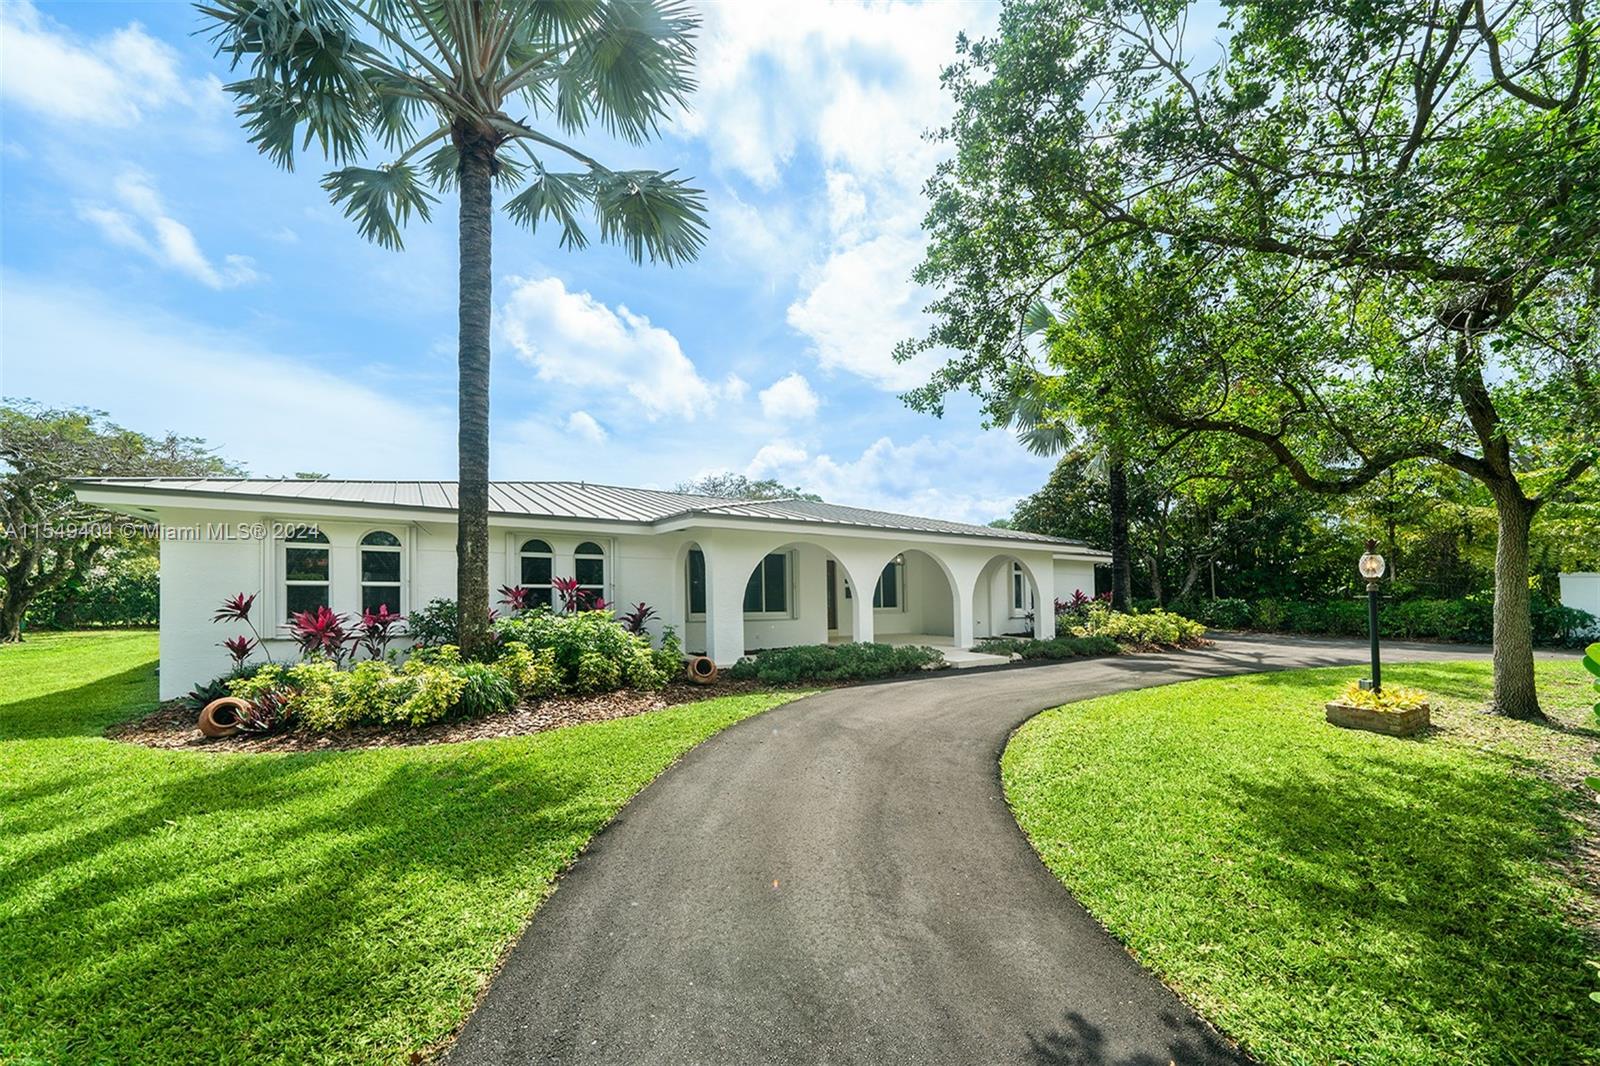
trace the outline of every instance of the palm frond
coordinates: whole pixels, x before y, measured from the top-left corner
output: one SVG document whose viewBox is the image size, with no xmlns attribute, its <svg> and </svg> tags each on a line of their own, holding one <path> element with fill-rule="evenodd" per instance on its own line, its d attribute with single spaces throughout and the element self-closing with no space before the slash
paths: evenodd
<svg viewBox="0 0 1600 1066">
<path fill-rule="evenodd" d="M 578 173 L 550 173 L 535 161 L 531 182 L 527 189 L 506 203 L 505 210 L 511 219 L 536 234 L 538 223 L 547 217 L 562 227 L 560 246 L 569 250 L 580 250 L 587 246 L 588 240 L 579 223 L 578 212 L 580 205 L 593 194 L 594 180 L 591 175 Z"/>
<path fill-rule="evenodd" d="M 1035 335 L 1045 333 L 1057 320 L 1055 314 L 1043 300 L 1037 300 L 1028 307 L 1024 313 L 1022 320 L 1023 330 L 1026 335 Z"/>
<path fill-rule="evenodd" d="M 707 236 L 705 192 L 670 177 L 673 172 L 629 171 L 617 172 L 604 171 L 595 174 L 593 200 L 602 241 L 622 245 L 634 262 L 642 262 L 645 257 L 671 265 L 692 260 L 704 245 Z"/>
<path fill-rule="evenodd" d="M 641 143 L 658 132 L 659 124 L 673 106 L 684 105 L 694 88 L 692 66 L 695 53 L 693 38 L 699 20 L 677 0 L 613 0 L 603 6 L 595 26 L 579 37 L 564 64 L 573 80 L 584 88 L 585 111 L 568 110 L 561 122 L 569 130 L 582 128 L 567 122 L 580 119 L 585 123 L 591 111 L 608 133 L 631 143 Z"/>
<path fill-rule="evenodd" d="M 460 156 L 458 148 L 453 143 L 446 143 L 426 156 L 420 164 L 429 185 L 442 191 L 453 190 L 459 178 Z M 529 169 L 518 160 L 501 155 L 495 160 L 494 183 L 503 190 L 514 189 L 521 186 L 527 175 Z"/>
<path fill-rule="evenodd" d="M 388 249 L 397 250 L 403 247 L 400 230 L 414 212 L 424 221 L 430 220 L 430 205 L 436 201 L 418 178 L 417 171 L 406 163 L 382 168 L 348 167 L 329 173 L 321 183 L 335 204 L 343 204 L 346 217 L 355 221 L 362 236 Z"/>
</svg>

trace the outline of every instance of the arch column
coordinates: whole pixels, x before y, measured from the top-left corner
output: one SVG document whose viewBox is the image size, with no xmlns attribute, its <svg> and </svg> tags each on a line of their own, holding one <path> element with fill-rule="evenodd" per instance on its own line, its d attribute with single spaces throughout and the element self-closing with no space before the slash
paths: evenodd
<svg viewBox="0 0 1600 1066">
<path fill-rule="evenodd" d="M 746 651 L 743 607 L 745 590 L 751 571 L 762 556 L 702 541 L 701 548 L 706 560 L 707 605 L 706 654 L 719 665 L 725 667 L 738 661 Z"/>
</svg>

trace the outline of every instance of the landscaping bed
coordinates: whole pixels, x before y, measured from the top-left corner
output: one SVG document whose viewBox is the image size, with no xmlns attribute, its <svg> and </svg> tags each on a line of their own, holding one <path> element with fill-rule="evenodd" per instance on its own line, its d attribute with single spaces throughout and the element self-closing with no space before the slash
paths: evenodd
<svg viewBox="0 0 1600 1066">
<path fill-rule="evenodd" d="M 673 684 L 659 691 L 620 690 L 596 695 L 557 697 L 527 702 L 505 712 L 477 718 L 441 721 L 419 726 L 358 725 L 323 733 L 299 730 L 265 734 L 242 733 L 224 737 L 207 738 L 197 729 L 195 708 L 186 700 L 169 701 L 148 715 L 112 725 L 104 734 L 110 739 L 164 749 L 191 749 L 220 752 L 272 752 L 340 750 L 437 744 L 527 735 L 578 724 L 613 720 L 721 696 L 751 694 L 763 688 L 755 682 L 720 679 L 710 686 Z"/>
<path fill-rule="evenodd" d="M 1404 664 L 1387 667 L 1386 679 L 1427 692 L 1433 724 L 1417 737 L 1402 739 L 1328 725 L 1323 706 L 1362 671 L 1335 669 L 1189 682 L 1071 704 L 1040 715 L 1018 730 L 1002 760 L 1007 799 L 1044 862 L 1098 920 L 1208 1019 L 1265 1063 L 1600 1062 L 1600 1009 L 1587 998 L 1596 981 L 1583 959 L 1600 956 L 1600 868 L 1596 803 L 1583 784 L 1600 749 L 1583 670 L 1571 659 L 1537 663 L 1541 697 L 1554 725 L 1523 723 L 1482 713 L 1491 683 L 1490 663 Z"/>
</svg>

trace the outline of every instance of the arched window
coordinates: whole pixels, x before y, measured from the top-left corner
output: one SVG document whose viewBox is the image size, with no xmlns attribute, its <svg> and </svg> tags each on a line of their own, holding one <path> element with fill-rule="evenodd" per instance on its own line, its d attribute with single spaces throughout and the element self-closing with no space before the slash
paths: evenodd
<svg viewBox="0 0 1600 1066">
<path fill-rule="evenodd" d="M 552 581 L 553 577 L 553 553 L 549 543 L 538 539 L 530 539 L 522 544 L 520 551 L 520 586 L 529 591 L 527 602 L 530 607 L 538 605 L 553 607 Z"/>
<path fill-rule="evenodd" d="M 380 530 L 368 533 L 361 540 L 360 563 L 361 607 L 363 611 L 377 611 L 385 605 L 392 614 L 401 614 L 402 560 L 402 546 L 399 538 L 389 532 Z"/>
<path fill-rule="evenodd" d="M 766 555 L 753 569 L 745 591 L 743 609 L 746 614 L 769 615 L 785 615 L 789 614 L 790 568 L 790 552 L 778 552 Z"/>
<path fill-rule="evenodd" d="M 706 612 L 706 566 L 704 554 L 700 548 L 691 548 L 688 553 L 687 560 L 688 610 L 689 616 L 704 616 Z"/>
<path fill-rule="evenodd" d="M 873 606 L 878 609 L 901 609 L 903 588 L 904 556 L 898 555 L 883 568 L 874 591 Z"/>
<path fill-rule="evenodd" d="M 591 602 L 605 598 L 605 560 L 603 547 L 593 542 L 583 542 L 578 545 L 574 554 L 574 575 L 587 601 Z"/>
<path fill-rule="evenodd" d="M 1025 614 L 1029 608 L 1030 591 L 1025 572 L 1020 562 L 1013 562 L 1011 570 L 1011 591 L 1012 613 L 1019 617 Z"/>
<path fill-rule="evenodd" d="M 330 554 L 328 538 L 318 530 L 311 528 L 301 528 L 285 538 L 283 551 L 284 597 L 284 617 L 286 621 L 295 614 L 330 605 Z"/>
</svg>

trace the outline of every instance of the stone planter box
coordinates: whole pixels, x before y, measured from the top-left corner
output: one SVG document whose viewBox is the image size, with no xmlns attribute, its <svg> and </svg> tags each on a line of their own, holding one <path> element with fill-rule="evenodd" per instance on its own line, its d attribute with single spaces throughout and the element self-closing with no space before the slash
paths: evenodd
<svg viewBox="0 0 1600 1066">
<path fill-rule="evenodd" d="M 1425 704 L 1408 710 L 1376 710 L 1336 701 L 1325 704 L 1326 720 L 1333 725 L 1345 728 L 1359 729 L 1397 737 L 1411 736 L 1427 728 L 1430 723 L 1429 707 Z"/>
</svg>

